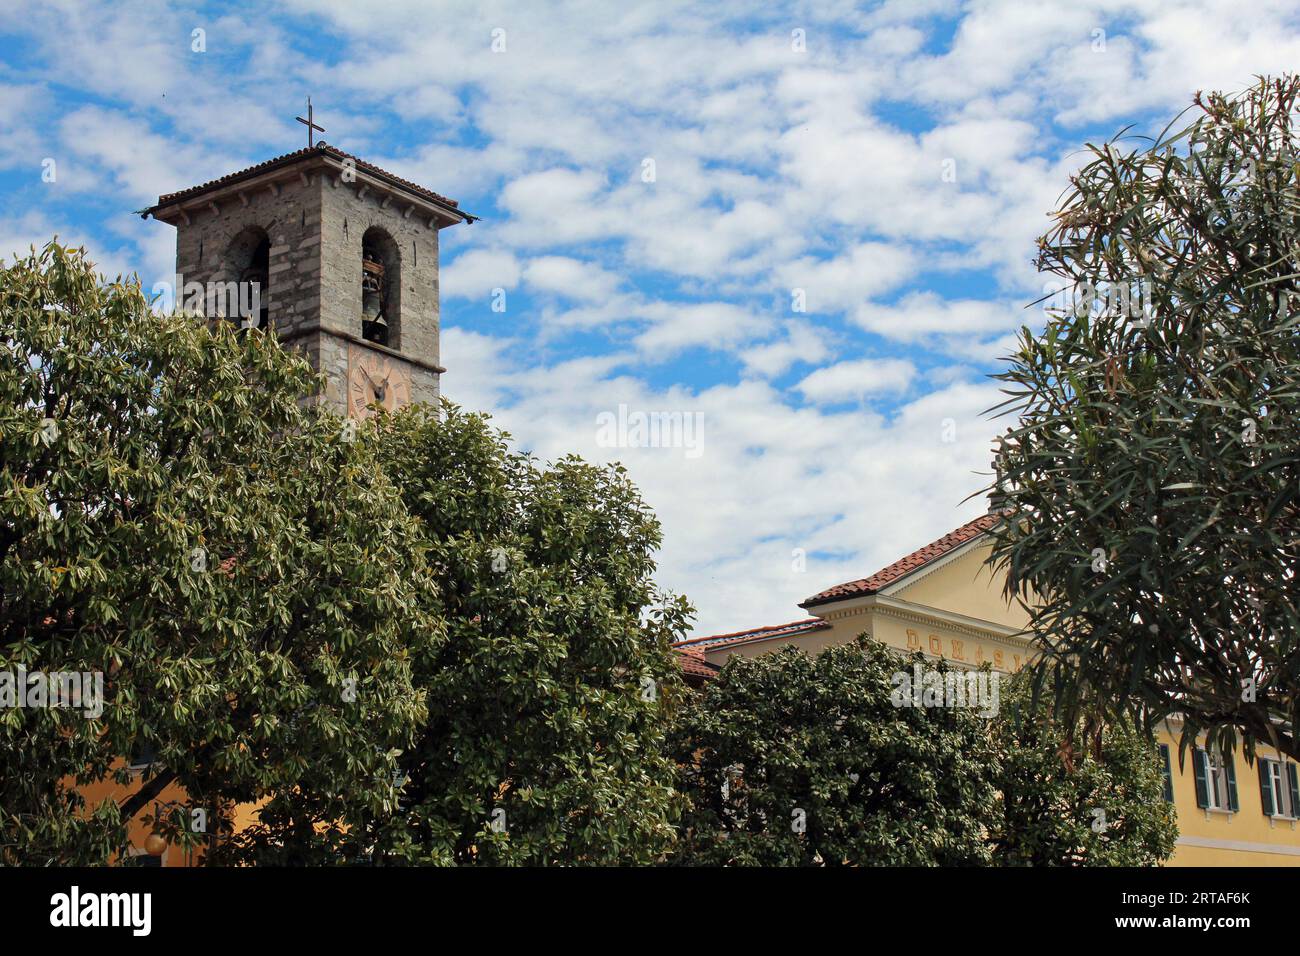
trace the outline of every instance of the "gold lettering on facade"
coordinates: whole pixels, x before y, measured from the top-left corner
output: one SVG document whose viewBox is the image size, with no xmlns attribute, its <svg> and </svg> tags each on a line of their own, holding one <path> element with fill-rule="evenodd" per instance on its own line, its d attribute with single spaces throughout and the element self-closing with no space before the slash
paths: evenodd
<svg viewBox="0 0 1300 956">
<path fill-rule="evenodd" d="M 1000 670 L 1005 670 L 1003 651 L 997 649 L 994 653 L 994 667 Z"/>
<path fill-rule="evenodd" d="M 943 656 L 941 640 L 937 635 L 932 634 L 928 636 L 930 649 L 932 653 L 938 656 Z"/>
<path fill-rule="evenodd" d="M 919 635 L 914 629 L 906 629 L 907 643 L 909 650 L 922 650 L 922 645 Z"/>
<path fill-rule="evenodd" d="M 952 657 L 957 660 L 965 661 L 966 659 L 964 655 L 964 643 L 955 639 L 951 639 L 952 653 Z"/>
</svg>

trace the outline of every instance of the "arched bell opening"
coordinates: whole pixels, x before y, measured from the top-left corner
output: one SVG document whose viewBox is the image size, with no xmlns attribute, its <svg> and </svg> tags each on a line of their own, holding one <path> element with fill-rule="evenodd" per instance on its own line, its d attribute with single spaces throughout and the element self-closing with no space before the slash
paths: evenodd
<svg viewBox="0 0 1300 956">
<path fill-rule="evenodd" d="M 224 275 L 238 284 L 232 296 L 227 293 L 227 299 L 232 300 L 223 313 L 245 325 L 265 330 L 269 328 L 270 303 L 269 264 L 270 241 L 267 232 L 259 226 L 250 226 L 241 231 L 230 243 L 223 258 Z"/>
<path fill-rule="evenodd" d="M 396 349 L 400 346 L 400 256 L 397 244 L 387 232 L 378 227 L 372 227 L 363 234 L 361 271 L 362 297 L 361 336 L 364 340 Z"/>
</svg>

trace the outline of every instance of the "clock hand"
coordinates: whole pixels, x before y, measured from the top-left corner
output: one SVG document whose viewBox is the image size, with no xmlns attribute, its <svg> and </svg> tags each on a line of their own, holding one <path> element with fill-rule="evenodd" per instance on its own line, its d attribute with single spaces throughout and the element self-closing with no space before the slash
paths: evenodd
<svg viewBox="0 0 1300 956">
<path fill-rule="evenodd" d="M 372 393 L 377 401 L 384 402 L 387 392 L 387 384 L 388 378 L 387 376 L 382 384 L 376 382 L 363 365 L 358 367 L 371 385 Z"/>
</svg>

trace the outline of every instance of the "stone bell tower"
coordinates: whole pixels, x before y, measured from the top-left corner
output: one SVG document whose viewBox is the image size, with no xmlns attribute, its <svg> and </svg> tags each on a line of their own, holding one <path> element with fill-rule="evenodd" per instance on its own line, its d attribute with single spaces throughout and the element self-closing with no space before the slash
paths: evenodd
<svg viewBox="0 0 1300 956">
<path fill-rule="evenodd" d="M 253 301 L 247 290 L 258 289 L 259 314 L 238 317 L 243 324 L 272 329 L 283 344 L 300 349 L 326 378 L 323 400 L 340 412 L 363 418 L 374 403 L 393 410 L 410 402 L 436 402 L 439 390 L 439 230 L 477 218 L 459 210 L 457 203 L 321 142 L 206 183 L 159 197 L 158 204 L 142 212 L 177 228 L 177 304 L 190 300 L 192 288 L 207 290 L 206 302 L 222 302 Z M 238 309 L 219 310 L 234 318 Z"/>
</svg>

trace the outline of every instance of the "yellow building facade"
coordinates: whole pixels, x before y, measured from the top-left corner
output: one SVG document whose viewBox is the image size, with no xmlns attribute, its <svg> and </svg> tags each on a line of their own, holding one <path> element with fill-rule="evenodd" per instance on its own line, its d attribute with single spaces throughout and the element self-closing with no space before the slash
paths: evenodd
<svg viewBox="0 0 1300 956">
<path fill-rule="evenodd" d="M 848 642 L 865 633 L 891 647 L 975 667 L 987 662 L 997 671 L 1011 674 L 1032 657 L 1035 645 L 1024 635 L 1029 615 L 1003 597 L 1003 580 L 985 564 L 991 545 L 987 533 L 996 519 L 986 516 L 969 523 L 869 577 L 830 588 L 801 603 L 810 617 L 786 624 L 691 639 L 679 645 L 679 650 L 718 666 L 732 655 L 757 656 L 790 644 L 814 654 L 827 646 Z M 1165 797 L 1176 807 L 1180 835 L 1170 866 L 1300 866 L 1300 803 L 1296 764 L 1261 745 L 1261 759 L 1252 767 L 1238 751 L 1230 761 L 1198 748 L 1179 767 L 1177 719 L 1161 723 L 1157 737 L 1166 761 Z"/>
</svg>

